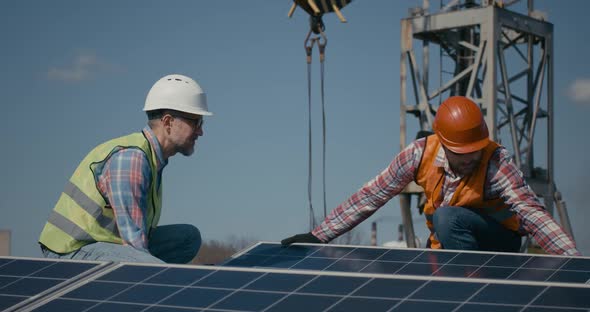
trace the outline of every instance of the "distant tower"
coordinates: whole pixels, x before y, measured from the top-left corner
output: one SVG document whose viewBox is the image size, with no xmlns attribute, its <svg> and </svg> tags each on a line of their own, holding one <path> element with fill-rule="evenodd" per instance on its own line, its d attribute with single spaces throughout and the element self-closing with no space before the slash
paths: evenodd
<svg viewBox="0 0 590 312">
<path fill-rule="evenodd" d="M 0 230 L 0 256 L 10 256 L 10 246 L 11 234 L 10 230 Z"/>
<path fill-rule="evenodd" d="M 417 117 L 418 123 L 413 130 L 420 133 L 432 131 L 432 123 L 438 107 L 443 100 L 452 95 L 461 95 L 471 97 L 482 108 L 490 133 L 490 138 L 501 143 L 512 152 L 516 163 L 522 170 L 530 186 L 542 198 L 548 211 L 553 214 L 554 201 L 556 202 L 562 226 L 572 236 L 571 227 L 560 195 L 555 186 L 554 174 L 553 51 L 553 25 L 546 21 L 546 14 L 534 10 L 532 0 L 525 1 L 462 0 L 442 1 L 439 12 L 429 13 L 430 2 L 425 0 L 423 7 L 410 10 L 410 17 L 401 20 L 400 109 L 400 145 L 402 149 L 407 145 L 407 116 Z M 422 189 L 415 184 L 410 184 L 399 197 L 406 238 L 410 245 L 415 241 L 410 207 L 412 195 L 423 196 Z M 520 14 L 506 8 L 519 3 L 525 7 L 527 12 Z M 429 44 L 435 45 L 441 53 L 436 57 L 430 57 Z M 435 77 L 428 76 L 431 69 L 438 72 Z M 431 59 L 438 59 L 440 64 L 430 63 Z M 419 58 L 416 52 L 421 52 L 421 64 Z M 544 132 L 535 130 L 543 127 Z"/>
</svg>

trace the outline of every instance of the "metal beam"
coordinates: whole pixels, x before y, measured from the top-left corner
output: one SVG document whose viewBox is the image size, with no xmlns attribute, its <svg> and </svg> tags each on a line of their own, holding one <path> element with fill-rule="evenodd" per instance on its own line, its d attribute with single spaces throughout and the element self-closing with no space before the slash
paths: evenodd
<svg viewBox="0 0 590 312">
<path fill-rule="evenodd" d="M 408 20 L 411 22 L 413 30 L 415 36 L 419 37 L 421 33 L 430 32 L 435 32 L 457 28 L 461 28 L 486 23 L 491 7 L 487 7 L 485 8 L 480 8 L 465 10 L 440 13 L 423 16 L 412 17 L 404 20 Z"/>
<path fill-rule="evenodd" d="M 539 20 L 532 17 L 515 12 L 506 10 L 507 9 L 494 8 L 497 12 L 498 21 L 502 26 L 506 27 L 511 28 L 520 32 L 528 33 L 540 37 L 545 37 L 553 32 L 553 24 L 548 22 Z"/>
</svg>

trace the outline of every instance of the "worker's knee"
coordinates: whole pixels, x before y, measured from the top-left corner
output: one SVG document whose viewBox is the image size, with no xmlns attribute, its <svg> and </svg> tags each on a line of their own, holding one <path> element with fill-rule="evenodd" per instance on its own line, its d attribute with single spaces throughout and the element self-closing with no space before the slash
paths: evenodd
<svg viewBox="0 0 590 312">
<path fill-rule="evenodd" d="M 472 212 L 469 210 L 462 207 L 442 206 L 435 210 L 433 217 L 433 223 L 434 227 L 437 232 L 447 231 L 451 231 L 457 229 L 461 229 L 469 227 Z"/>
<path fill-rule="evenodd" d="M 201 234 L 198 228 L 192 225 L 187 224 L 183 224 L 183 229 L 187 235 L 186 238 L 187 245 L 192 251 L 193 249 L 195 256 L 200 248 L 202 241 Z"/>
<path fill-rule="evenodd" d="M 185 250 L 187 254 L 191 254 L 195 256 L 200 248 L 202 241 L 201 234 L 198 228 L 193 225 L 189 224 L 174 224 L 176 225 L 171 225 L 173 228 L 178 240 L 178 249 Z"/>
<path fill-rule="evenodd" d="M 188 224 L 179 224 L 179 230 L 185 234 L 184 241 L 182 248 L 185 252 L 179 252 L 176 259 L 169 262 L 176 263 L 187 263 L 191 261 L 197 255 L 202 243 L 201 233 L 198 228 L 192 225 Z"/>
<path fill-rule="evenodd" d="M 433 216 L 433 224 L 437 239 L 445 249 L 472 250 L 477 250 L 479 247 L 472 230 L 473 226 L 474 213 L 468 209 L 461 207 L 445 206 L 437 208 Z"/>
</svg>

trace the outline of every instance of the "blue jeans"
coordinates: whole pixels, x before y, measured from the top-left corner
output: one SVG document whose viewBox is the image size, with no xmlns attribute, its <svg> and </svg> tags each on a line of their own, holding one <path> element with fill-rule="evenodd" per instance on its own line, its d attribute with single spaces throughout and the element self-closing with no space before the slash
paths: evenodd
<svg viewBox="0 0 590 312">
<path fill-rule="evenodd" d="M 470 250 L 511 252 L 519 252 L 521 241 L 521 237 L 515 232 L 508 229 L 492 218 L 486 215 L 477 213 L 476 210 L 460 207 L 443 206 L 436 209 L 433 218 L 433 224 L 437 238 L 445 249 Z"/>
<path fill-rule="evenodd" d="M 131 246 L 111 243 L 99 242 L 86 245 L 73 252 L 65 254 L 59 254 L 42 247 L 42 252 L 46 258 L 52 258 L 82 260 L 90 260 L 124 262 L 159 263 L 178 263 L 182 264 L 190 262 L 196 255 L 201 245 L 201 236 L 199 231 L 196 227 L 186 224 L 177 224 L 171 225 L 159 226 L 153 230 L 149 239 L 149 253 L 135 248 Z"/>
</svg>

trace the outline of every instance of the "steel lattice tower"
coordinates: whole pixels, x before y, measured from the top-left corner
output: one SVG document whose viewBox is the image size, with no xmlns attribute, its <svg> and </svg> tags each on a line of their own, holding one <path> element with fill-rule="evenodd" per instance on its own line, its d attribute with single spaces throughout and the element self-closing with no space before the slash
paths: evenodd
<svg viewBox="0 0 590 312">
<path fill-rule="evenodd" d="M 508 9 L 518 1 L 493 1 L 455 0 L 441 6 L 439 12 L 429 13 L 429 1 L 425 0 L 423 7 L 410 10 L 410 17 L 401 20 L 400 97 L 400 148 L 406 148 L 409 119 L 418 120 L 415 130 L 421 133 L 432 131 L 432 122 L 439 104 L 446 98 L 453 95 L 469 96 L 479 105 L 483 112 L 490 131 L 490 138 L 502 144 L 512 152 L 515 161 L 525 175 L 527 182 L 543 200 L 548 211 L 552 214 L 556 203 L 562 227 L 573 237 L 566 210 L 554 182 L 554 168 L 553 55 L 553 25 L 547 21 L 543 12 L 534 11 L 532 0 L 528 0 L 526 13 L 522 14 Z M 400 194 L 400 203 L 406 239 L 410 247 L 414 247 L 414 232 L 410 208 L 412 195 L 418 195 L 418 204 L 423 198 L 422 188 L 413 183 Z M 438 70 L 438 77 L 430 77 L 432 56 L 429 51 L 431 46 L 438 48 L 440 60 Z M 438 80 L 438 86 L 432 87 L 431 80 Z M 421 52 L 421 64 L 416 52 Z M 535 131 L 544 127 L 545 132 Z"/>
</svg>

